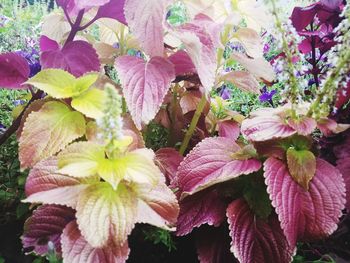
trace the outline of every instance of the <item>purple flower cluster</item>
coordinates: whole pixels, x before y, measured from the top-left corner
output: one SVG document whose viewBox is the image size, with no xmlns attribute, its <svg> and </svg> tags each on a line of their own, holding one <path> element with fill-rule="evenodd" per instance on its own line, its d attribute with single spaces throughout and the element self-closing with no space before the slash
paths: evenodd
<svg viewBox="0 0 350 263">
<path fill-rule="evenodd" d="M 278 90 L 274 89 L 270 91 L 268 91 L 266 86 L 264 86 L 261 91 L 262 93 L 259 97 L 260 102 L 267 102 L 271 104 L 272 107 L 273 105 L 273 96 L 278 92 L 276 91 Z"/>
<path fill-rule="evenodd" d="M 224 85 L 220 88 L 219 93 L 220 97 L 225 100 L 227 100 L 231 98 L 231 92 L 229 88 L 225 85 Z"/>
<path fill-rule="evenodd" d="M 37 50 L 33 48 L 32 47 L 30 51 L 22 51 L 24 50 L 17 51 L 17 53 L 26 59 L 29 65 L 30 69 L 30 73 L 29 77 L 32 77 L 41 71 L 41 66 L 39 58 L 39 54 Z"/>
</svg>

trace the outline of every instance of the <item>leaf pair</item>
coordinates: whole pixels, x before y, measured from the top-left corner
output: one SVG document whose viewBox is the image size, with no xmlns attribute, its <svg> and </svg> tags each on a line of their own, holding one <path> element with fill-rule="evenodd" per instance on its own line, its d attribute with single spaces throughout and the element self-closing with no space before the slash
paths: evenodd
<svg viewBox="0 0 350 263">
<path fill-rule="evenodd" d="M 94 84 L 98 78 L 98 73 L 89 73 L 77 78 L 65 71 L 58 69 L 47 69 L 42 71 L 26 82 L 42 90 L 52 97 L 58 99 L 63 99 L 72 98 L 71 105 L 73 108 L 82 113 L 88 117 L 97 119 L 102 117 L 104 113 L 104 109 L 105 95 L 104 91 L 94 88 L 88 89 Z"/>
</svg>

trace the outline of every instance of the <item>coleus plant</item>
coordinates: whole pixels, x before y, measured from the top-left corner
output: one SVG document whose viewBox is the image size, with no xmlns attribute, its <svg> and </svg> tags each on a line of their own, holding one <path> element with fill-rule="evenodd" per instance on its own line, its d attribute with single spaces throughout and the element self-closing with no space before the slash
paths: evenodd
<svg viewBox="0 0 350 263">
<path fill-rule="evenodd" d="M 247 92 L 260 93 L 260 80 L 268 85 L 275 77 L 272 67 L 263 57 L 263 44 L 258 32 L 263 27 L 271 31 L 270 20 L 264 6 L 253 0 L 220 1 L 194 0 L 182 1 L 189 16 L 184 24 L 174 25 L 167 22 L 167 13 L 175 1 L 117 0 L 56 0 L 64 14 L 53 14 L 44 19 L 40 48 L 41 71 L 31 78 L 28 62 L 16 53 L 0 54 L 0 85 L 9 88 L 30 88 L 34 95 L 19 117 L 0 139 L 1 143 L 16 130 L 19 142 L 19 157 L 22 169 L 30 169 L 26 184 L 27 203 L 41 204 L 27 221 L 22 239 L 25 250 L 44 255 L 53 251 L 66 262 L 126 262 L 129 252 L 127 238 L 136 223 L 146 223 L 170 230 L 177 228 L 177 234 L 182 235 L 205 223 L 220 227 L 199 233 L 198 248 L 200 262 L 223 262 L 233 260 L 229 248 L 240 262 L 290 262 L 298 240 L 312 240 L 325 237 L 335 230 L 345 202 L 345 188 L 341 174 L 331 165 L 317 157 L 310 134 L 317 128 L 326 133 L 339 132 L 347 128 L 327 118 L 328 108 L 321 104 L 320 96 L 333 94 L 332 80 L 342 74 L 338 64 L 311 106 L 297 101 L 296 76 L 292 76 L 288 86 L 293 99 L 283 107 L 258 110 L 248 119 L 225 108 L 225 102 L 219 98 L 209 101 L 212 90 L 224 83 L 231 83 Z M 154 152 L 146 148 L 141 133 L 153 119 L 169 129 L 169 147 Z M 243 52 L 233 52 L 229 59 L 242 65 L 239 71 L 225 72 L 223 55 L 226 47 L 233 40 L 242 43 Z M 112 66 L 118 74 L 118 83 L 114 82 L 104 70 Z M 91 24 L 99 27 L 100 37 L 97 41 L 89 32 Z M 225 235 L 225 216 L 229 225 L 231 240 Z M 203 242 L 205 235 L 213 237 L 213 242 Z M 138 49 L 137 56 L 130 55 L 130 49 Z M 340 61 L 348 64 L 347 54 Z M 289 44 L 283 34 L 284 48 Z M 286 58 L 292 60 L 291 54 L 286 51 Z M 277 23 L 279 31 L 283 32 L 281 23 Z M 176 145 L 182 141 L 179 151 Z"/>
</svg>

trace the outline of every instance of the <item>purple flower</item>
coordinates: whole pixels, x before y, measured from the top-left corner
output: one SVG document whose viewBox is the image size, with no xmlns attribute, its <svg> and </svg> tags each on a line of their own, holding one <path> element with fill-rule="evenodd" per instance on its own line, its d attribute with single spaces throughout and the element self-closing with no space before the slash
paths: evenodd
<svg viewBox="0 0 350 263">
<path fill-rule="evenodd" d="M 112 46 L 117 49 L 121 48 L 120 47 L 120 45 L 117 41 L 115 44 L 114 42 Z"/>
<path fill-rule="evenodd" d="M 265 85 L 262 89 L 262 93 L 259 97 L 260 102 L 269 102 L 273 107 L 273 100 L 272 100 L 274 95 L 277 93 L 277 90 L 273 89 L 275 90 L 268 91 Z"/>
<path fill-rule="evenodd" d="M 231 91 L 228 89 L 226 85 L 223 85 L 220 89 L 219 93 L 221 98 L 225 100 L 226 100 L 230 99 L 231 95 Z"/>
<path fill-rule="evenodd" d="M 39 55 L 38 51 L 33 48 L 32 47 L 31 51 L 17 51 L 17 53 L 26 59 L 30 68 L 30 73 L 29 77 L 32 77 L 41 71 L 41 67 L 39 59 Z"/>
<path fill-rule="evenodd" d="M 4 125 L 0 123 L 0 134 L 3 134 L 6 130 L 6 126 L 4 126 Z"/>
<path fill-rule="evenodd" d="M 0 28 L 5 26 L 9 20 L 9 18 L 5 16 L 0 14 Z"/>
<path fill-rule="evenodd" d="M 169 10 L 166 15 L 166 19 L 168 19 L 172 14 L 171 10 Z"/>
<path fill-rule="evenodd" d="M 14 100 L 13 102 L 14 106 L 17 106 L 25 104 L 27 102 L 24 100 Z"/>
<path fill-rule="evenodd" d="M 270 49 L 270 46 L 267 42 L 264 46 L 263 51 L 264 53 L 268 53 Z"/>
</svg>

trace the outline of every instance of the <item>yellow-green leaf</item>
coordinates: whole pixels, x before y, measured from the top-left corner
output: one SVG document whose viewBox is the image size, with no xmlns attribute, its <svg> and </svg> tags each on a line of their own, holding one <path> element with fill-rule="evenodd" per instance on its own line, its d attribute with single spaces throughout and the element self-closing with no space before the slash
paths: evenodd
<svg viewBox="0 0 350 263">
<path fill-rule="evenodd" d="M 316 172 L 316 159 L 314 155 L 311 151 L 305 150 L 296 150 L 293 148 L 289 148 L 287 151 L 287 158 L 288 168 L 291 175 L 294 180 L 306 190 L 309 188 L 309 183 L 312 179 Z"/>
<path fill-rule="evenodd" d="M 73 177 L 88 177 L 96 174 L 99 166 L 99 161 L 104 159 L 105 155 L 103 146 L 96 143 L 88 142 L 78 142 L 73 144 L 72 144 L 63 151 L 58 155 L 58 163 L 59 173 L 69 175 Z"/>
<path fill-rule="evenodd" d="M 69 143 L 85 134 L 85 121 L 84 117 L 81 113 L 71 110 L 66 104 L 55 101 L 51 101 L 46 103 L 37 111 L 30 113 L 26 119 L 19 141 L 19 157 L 21 164 L 21 168 L 28 168 L 33 166 L 39 161 L 55 154 L 66 147 Z"/>
<path fill-rule="evenodd" d="M 87 116 L 87 117 L 97 119 L 103 117 L 104 113 L 105 103 L 106 99 L 105 101 L 106 96 L 104 91 L 94 88 L 85 92 L 79 96 L 73 99 L 71 104 L 73 108 L 77 110 Z"/>
<path fill-rule="evenodd" d="M 81 95 L 85 91 L 96 81 L 98 77 L 98 73 L 89 73 L 77 79 L 71 74 L 63 70 L 59 69 L 44 69 L 36 75 L 27 81 L 26 83 L 34 86 L 39 89 L 43 90 L 45 92 L 50 96 L 54 98 L 60 99 L 74 97 Z"/>
<path fill-rule="evenodd" d="M 63 70 L 59 69 L 44 69 L 26 82 L 26 84 L 30 84 L 41 90 L 42 90 L 52 97 L 60 99 L 63 98 L 67 98 L 78 95 L 79 93 L 75 88 L 75 82 L 76 80 L 74 76 L 67 72 Z"/>
<path fill-rule="evenodd" d="M 97 81 L 98 77 L 98 73 L 96 73 L 90 72 L 92 73 L 88 73 L 76 79 L 75 87 L 77 91 L 81 94 L 85 91 Z"/>
<path fill-rule="evenodd" d="M 99 161 L 98 174 L 115 189 L 117 188 L 120 181 L 123 180 L 133 183 L 140 184 L 156 185 L 159 181 L 164 181 L 164 177 L 157 166 L 155 165 L 153 160 L 154 154 L 152 150 L 146 149 L 139 149 L 114 159 L 107 159 Z"/>
<path fill-rule="evenodd" d="M 107 244 L 109 240 L 113 240 L 115 244 L 120 245 L 125 243 L 137 220 L 137 208 L 138 202 L 134 192 L 130 189 L 121 184 L 118 186 L 117 191 L 113 189 L 110 184 L 102 182 L 91 186 L 84 190 L 80 196 L 78 202 L 76 209 L 77 211 L 76 215 L 78 224 L 82 234 L 91 246 L 96 247 L 102 247 Z"/>
</svg>

